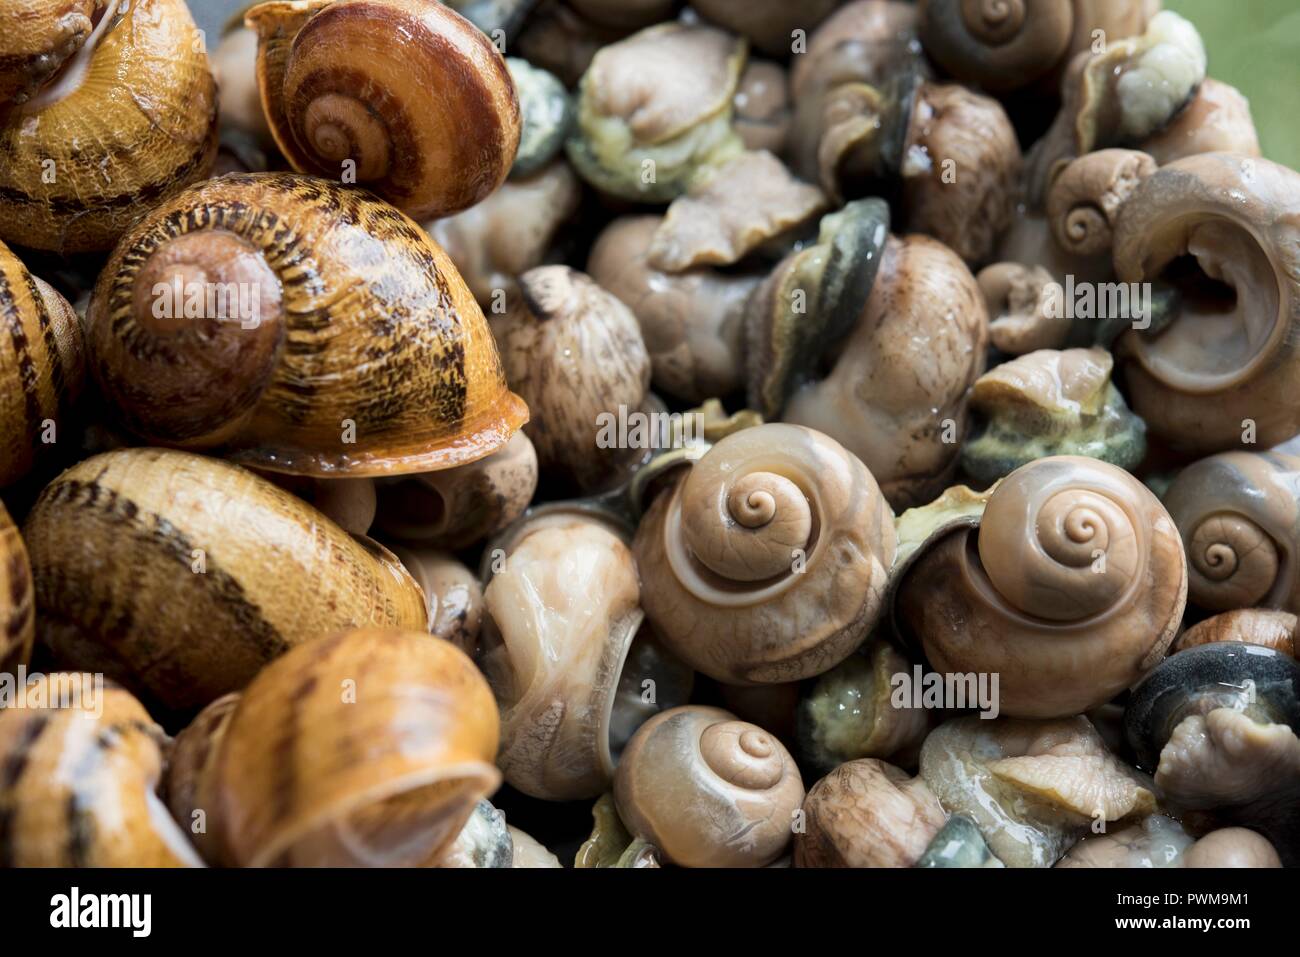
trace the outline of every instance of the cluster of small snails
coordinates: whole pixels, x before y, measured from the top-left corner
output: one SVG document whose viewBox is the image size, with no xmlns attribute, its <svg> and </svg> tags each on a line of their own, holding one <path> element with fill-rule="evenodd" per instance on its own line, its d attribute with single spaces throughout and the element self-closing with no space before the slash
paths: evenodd
<svg viewBox="0 0 1300 957">
<path fill-rule="evenodd" d="M 183 0 L 9 0 L 0 61 L 0 866 L 846 867 L 1267 867 L 1300 862 L 1300 174 L 1262 158 L 1246 99 L 1211 77 L 1196 28 L 1154 0 L 459 0 L 271 0 L 245 9 L 208 53 Z"/>
</svg>

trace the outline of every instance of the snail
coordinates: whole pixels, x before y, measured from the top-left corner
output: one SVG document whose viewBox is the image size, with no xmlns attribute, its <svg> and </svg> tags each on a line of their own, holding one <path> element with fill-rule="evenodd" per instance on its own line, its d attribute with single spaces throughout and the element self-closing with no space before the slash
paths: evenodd
<svg viewBox="0 0 1300 957">
<path fill-rule="evenodd" d="M 435 863 L 460 832 L 479 801 L 496 789 L 501 776 L 492 764 L 498 740 L 498 714 L 489 688 L 468 657 L 451 645 L 421 632 L 364 628 L 306 642 L 268 665 L 245 690 L 227 724 L 215 762 L 212 787 L 227 859 L 236 866 L 420 866 Z"/>
<path fill-rule="evenodd" d="M 921 750 L 920 775 L 947 812 L 967 816 L 977 825 L 991 852 L 1008 867 L 1050 867 L 1060 859 L 1096 821 L 1110 822 L 1155 811 L 1156 798 L 1137 773 L 1108 751 L 1091 723 L 1082 716 L 1041 721 L 1000 718 L 990 720 L 972 716 L 948 720 L 928 736 Z"/>
<path fill-rule="evenodd" d="M 1198 839 L 1187 833 L 1177 821 L 1160 814 L 1154 814 L 1118 831 L 1085 837 L 1057 864 L 1057 868 L 1133 868 L 1282 867 L 1277 852 L 1266 838 L 1248 829 L 1235 827 L 1219 828 Z"/>
<path fill-rule="evenodd" d="M 1183 293 L 1181 306 L 1161 331 L 1132 329 L 1118 339 L 1114 351 L 1127 380 L 1130 405 L 1155 433 L 1184 451 L 1206 454 L 1255 443 L 1267 448 L 1300 433 L 1300 400 L 1291 387 L 1300 355 L 1293 329 L 1300 296 L 1300 173 L 1258 158 L 1225 154 L 1206 154 L 1175 161 L 1146 178 L 1123 207 L 1115 228 L 1113 252 L 1116 275 L 1124 282 L 1150 282 L 1170 273 Z"/>
<path fill-rule="evenodd" d="M 535 449 L 524 432 L 516 432 L 502 449 L 484 458 L 456 468 L 385 480 L 380 487 L 376 523 L 378 531 L 394 538 L 436 548 L 451 550 L 462 549 L 503 529 L 521 515 L 533 497 L 538 483 L 538 464 Z"/>
<path fill-rule="evenodd" d="M 529 62 L 550 72 L 560 78 L 567 88 L 576 87 L 598 51 L 605 45 L 624 38 L 627 34 L 626 30 L 597 23 L 581 15 L 568 3 L 558 0 L 541 0 L 532 12 L 518 38 L 517 49 Z"/>
<path fill-rule="evenodd" d="M 276 142 L 289 163 L 300 172 L 367 187 L 417 220 L 448 216 L 476 204 L 499 187 L 508 174 L 520 142 L 521 120 L 518 96 L 504 59 L 485 34 L 447 5 L 416 0 L 310 0 L 306 3 L 268 2 L 249 10 L 246 21 L 259 35 L 257 76 L 265 114 Z"/>
<path fill-rule="evenodd" d="M 28 101 L 88 40 L 110 4 L 108 0 L 70 0 L 61 4 L 53 0 L 14 0 L 7 11 L 13 18 L 0 43 L 0 105 L 22 104 Z"/>
<path fill-rule="evenodd" d="M 233 133 L 243 143 L 261 148 L 273 146 L 274 142 L 262 105 L 256 72 L 258 45 L 257 32 L 244 23 L 244 14 L 257 3 L 248 3 L 224 25 L 218 45 L 211 57 L 213 72 L 220 90 L 219 115 L 224 140 Z"/>
<path fill-rule="evenodd" d="M 513 829 L 506 824 L 505 814 L 484 799 L 478 801 L 458 835 L 438 859 L 436 866 L 444 868 L 512 868 L 515 855 L 515 844 L 512 833 Z"/>
<path fill-rule="evenodd" d="M 606 792 L 592 804 L 593 827 L 589 837 L 583 843 L 575 856 L 574 867 L 586 869 L 595 868 L 660 868 L 659 852 L 654 846 L 630 833 L 620 819 L 612 792 Z"/>
<path fill-rule="evenodd" d="M 971 395 L 971 407 L 985 423 L 961 448 L 961 466 L 966 474 L 985 484 L 1037 459 L 1062 454 L 1089 456 L 1130 470 L 1136 468 L 1146 454 L 1145 425 L 1129 411 L 1119 391 L 1111 381 L 1112 357 L 1103 349 L 1040 350 L 997 366 L 976 380 Z"/>
<path fill-rule="evenodd" d="M 43 280 L 33 275 L 10 249 L 0 241 L 0 314 L 6 317 L 7 334 L 0 341 L 0 489 L 21 479 L 57 442 L 60 428 L 69 429 L 72 410 L 82 387 L 85 365 L 83 335 L 76 313 L 66 299 Z"/>
<path fill-rule="evenodd" d="M 311 505 L 352 535 L 360 536 L 366 534 L 375 520 L 377 508 L 377 495 L 374 481 L 369 478 L 319 478 L 267 472 L 264 477 Z"/>
<path fill-rule="evenodd" d="M 155 209 L 126 233 L 99 279 L 87 315 L 87 340 L 94 377 L 124 426 L 152 444 L 221 450 L 242 464 L 297 474 L 358 476 L 427 471 L 473 462 L 503 446 L 528 415 L 521 400 L 509 392 L 487 324 L 452 263 L 423 230 L 392 207 L 360 191 L 291 173 L 231 175 L 192 187 Z"/>
<path fill-rule="evenodd" d="M 169 712 L 191 710 L 244 686 L 268 661 L 301 642 L 347 627 L 372 623 L 424 630 L 426 623 L 425 601 L 418 586 L 391 553 L 369 540 L 353 538 L 316 510 L 276 486 L 235 465 L 179 451 L 138 448 L 109 452 L 79 462 L 46 486 L 27 518 L 23 531 L 31 559 L 38 611 L 37 638 L 57 659 L 71 666 L 103 672 Z"/>
<path fill-rule="evenodd" d="M 1258 608 L 1249 608 L 1230 611 L 1205 619 L 1183 632 L 1172 646 L 1171 654 L 1203 644 L 1222 642 L 1239 642 L 1265 646 L 1293 658 L 1300 657 L 1300 645 L 1296 640 L 1300 619 L 1291 612 Z"/>
<path fill-rule="evenodd" d="M 555 855 L 536 839 L 514 827 L 508 828 L 512 841 L 512 855 L 510 867 L 518 869 L 555 869 L 563 866 Z"/>
<path fill-rule="evenodd" d="M 787 70 L 773 61 L 750 59 L 741 75 L 733 100 L 733 126 L 747 150 L 756 151 L 766 150 L 778 155 L 784 154 L 788 143 L 793 115 L 788 86 Z"/>
<path fill-rule="evenodd" d="M 790 56 L 795 39 L 812 31 L 835 10 L 838 0 L 812 0 L 794 5 L 784 0 L 751 0 L 740 5 L 732 0 L 696 0 L 692 6 L 704 18 L 746 38 L 768 55 L 784 58 Z"/>
<path fill-rule="evenodd" d="M 637 726 L 658 709 L 684 702 L 690 693 L 690 673 L 636 634 L 644 618 L 633 555 L 617 531 L 595 518 L 554 512 L 526 519 L 509 531 L 484 592 L 488 620 L 479 661 L 491 684 L 502 712 L 501 751 L 497 759 L 508 783 L 527 794 L 550 801 L 595 797 L 609 787 L 620 755 Z"/>
<path fill-rule="evenodd" d="M 915 866 L 919 868 L 1000 868 L 1005 866 L 992 852 L 973 820 L 963 814 L 953 814 L 935 835 Z"/>
<path fill-rule="evenodd" d="M 1266 837 L 1246 828 L 1229 827 L 1216 830 L 1198 840 L 1183 856 L 1183 866 L 1189 868 L 1277 868 L 1283 866 L 1276 850 Z"/>
<path fill-rule="evenodd" d="M 1012 472 L 993 489 L 980 518 L 967 517 L 941 526 L 906 562 L 896 566 L 891 581 L 894 621 L 905 644 L 923 652 L 935 671 L 946 674 L 999 673 L 1001 712 L 1027 718 L 1069 717 L 1105 703 L 1156 665 L 1176 635 L 1186 603 L 1188 573 L 1177 526 L 1151 491 L 1122 469 L 1094 459 L 1057 455 L 1035 461 Z"/>
<path fill-rule="evenodd" d="M 543 266 L 518 277 L 519 293 L 509 298 L 505 314 L 490 321 L 510 386 L 526 401 L 531 419 L 525 431 L 533 443 L 540 469 L 587 492 L 615 484 L 644 458 L 646 450 L 618 441 L 606 441 L 602 422 L 642 411 L 649 401 L 650 362 L 636 319 L 623 303 L 578 271 L 566 266 Z"/>
<path fill-rule="evenodd" d="M 68 29 L 59 52 L 70 55 L 52 72 L 57 56 L 42 59 L 43 86 L 0 118 L 0 240 L 64 254 L 109 250 L 135 218 L 209 174 L 216 156 L 218 134 L 216 87 L 200 37 L 184 0 L 133 0 L 129 3 L 77 0 L 62 3 L 16 0 L 16 39 L 28 43 L 34 31 L 47 37 Z M 0 62 L 8 63 L 4 40 L 0 42 Z"/>
<path fill-rule="evenodd" d="M 215 867 L 225 863 L 223 838 L 221 833 L 215 770 L 223 739 L 240 698 L 240 692 L 231 692 L 210 702 L 177 735 L 168 756 L 165 783 L 167 806 L 176 822 L 190 835 L 190 839 L 206 863 Z"/>
<path fill-rule="evenodd" d="M 35 603 L 30 562 L 23 540 L 4 505 L 0 501 L 0 681 L 7 675 L 16 675 L 18 667 L 26 665 L 31 655 L 35 633 Z"/>
<path fill-rule="evenodd" d="M 446 552 L 423 546 L 394 546 L 394 553 L 416 581 L 425 597 L 429 633 L 451 643 L 472 657 L 477 654 L 479 636 L 484 616 L 484 600 L 478 577 L 473 571 Z"/>
<path fill-rule="evenodd" d="M 990 317 L 989 336 L 993 347 L 1006 354 L 1018 356 L 1044 349 L 1060 349 L 1068 343 L 1072 322 L 1064 311 L 1056 308 L 1063 300 L 1059 285 L 1054 283 L 1053 274 L 1042 266 L 1015 262 L 999 262 L 983 268 L 976 276 Z"/>
<path fill-rule="evenodd" d="M 804 799 L 804 828 L 795 834 L 795 867 L 910 867 L 917 863 L 945 822 L 945 814 L 926 782 L 880 760 L 863 759 L 844 763 L 816 783 Z"/>
<path fill-rule="evenodd" d="M 580 15 L 599 25 L 628 30 L 637 29 L 672 18 L 675 0 L 568 0 L 568 4 Z"/>
<path fill-rule="evenodd" d="M 1208 457 L 1180 471 L 1163 499 L 1183 538 L 1189 562 L 1189 597 L 1193 604 L 1215 612 L 1259 606 L 1300 613 L 1300 483 L 1300 458 L 1280 453 L 1230 452 Z"/>
<path fill-rule="evenodd" d="M 659 849 L 670 862 L 685 867 L 762 867 L 777 859 L 790 843 L 795 816 L 804 798 L 804 787 L 794 760 L 776 738 L 759 727 L 740 721 L 723 709 L 689 705 L 665 711 L 645 722 L 629 742 L 615 775 L 614 792 L 618 813 L 631 832 Z"/>
<path fill-rule="evenodd" d="M 896 550 L 892 514 L 869 470 L 831 438 L 798 425 L 766 424 L 741 430 L 720 440 L 653 502 L 637 530 L 633 546 L 641 582 L 641 602 L 654 632 L 674 654 L 698 671 L 730 684 L 781 683 L 823 673 L 847 657 L 867 636 L 879 616 L 886 575 Z"/>
<path fill-rule="evenodd" d="M 1248 100 L 1234 87 L 1207 76 L 1199 86 L 1193 98 L 1162 131 L 1144 140 L 1140 146 L 1162 166 L 1191 155 L 1214 152 L 1226 152 L 1257 157 L 1262 155 Z"/>
<path fill-rule="evenodd" d="M 171 817 L 158 794 L 170 741 L 139 701 L 120 688 L 103 682 L 102 675 L 62 673 L 35 676 L 19 691 L 28 705 L 0 709 L 0 764 L 7 772 L 0 776 L 0 867 L 202 867 L 200 858 Z"/>
<path fill-rule="evenodd" d="M 1047 199 L 1047 212 L 1055 240 L 1062 249 L 1077 256 L 1093 256 L 1110 252 L 1115 225 L 1122 207 L 1132 196 L 1140 184 L 1156 170 L 1158 164 L 1149 154 L 1136 150 L 1104 149 L 1083 155 L 1064 166 L 1054 180 Z"/>
</svg>

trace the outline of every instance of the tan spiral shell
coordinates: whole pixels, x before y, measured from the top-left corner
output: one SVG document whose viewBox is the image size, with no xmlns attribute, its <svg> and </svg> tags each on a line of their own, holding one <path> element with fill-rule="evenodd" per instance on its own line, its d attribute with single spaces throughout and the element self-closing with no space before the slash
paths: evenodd
<svg viewBox="0 0 1300 957">
<path fill-rule="evenodd" d="M 672 488 L 656 498 L 638 530 L 633 546 L 642 583 L 642 604 L 656 634 L 680 659 L 716 679 L 737 685 L 790 681 L 821 673 L 845 658 L 867 635 L 879 615 L 887 571 L 893 561 L 895 542 L 892 514 L 869 470 L 854 456 L 826 435 L 801 426 L 775 423 L 745 429 L 721 440 Z"/>
<path fill-rule="evenodd" d="M 902 570 L 895 595 L 895 618 L 906 640 L 917 641 L 936 672 L 999 674 L 1001 712 L 1018 717 L 1069 717 L 1104 703 L 1136 680 L 1161 658 L 1179 628 L 1187 594 L 1187 568 L 1176 526 L 1154 495 L 1126 471 L 1094 459 L 1061 455 L 1038 460 L 1013 472 L 994 489 L 976 531 L 970 522 L 948 528 L 931 540 L 910 566 Z"/>
<path fill-rule="evenodd" d="M 1264 453 L 1230 452 L 1203 459 L 1180 472 L 1163 499 L 1183 538 L 1189 564 L 1189 597 L 1192 603 L 1213 612 L 1261 606 L 1300 613 L 1300 458 L 1275 452 Z"/>
</svg>

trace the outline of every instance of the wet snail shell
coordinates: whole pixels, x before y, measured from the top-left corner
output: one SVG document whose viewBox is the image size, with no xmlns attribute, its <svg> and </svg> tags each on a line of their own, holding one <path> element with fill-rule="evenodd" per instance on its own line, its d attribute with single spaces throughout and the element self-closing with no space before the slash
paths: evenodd
<svg viewBox="0 0 1300 957">
<path fill-rule="evenodd" d="M 92 457 L 70 468 L 46 487 L 28 517 L 23 530 L 31 557 L 38 609 L 37 638 L 62 662 L 107 674 L 169 711 L 200 707 L 222 694 L 241 688 L 271 659 L 302 642 L 352 626 L 374 624 L 425 629 L 427 612 L 421 591 L 393 555 L 373 542 L 352 538 L 316 510 L 268 482 L 235 465 L 182 452 L 153 449 L 126 449 Z"/>
<path fill-rule="evenodd" d="M 615 776 L 614 795 L 620 817 L 632 833 L 660 849 L 672 863 L 687 867 L 762 867 L 779 857 L 791 840 L 794 815 L 804 798 L 803 784 L 793 758 L 773 735 L 718 708 L 690 706 L 665 711 L 643 724 L 630 741 Z"/>
<path fill-rule="evenodd" d="M 0 765 L 10 771 L 0 778 L 0 867 L 167 867 L 202 866 L 201 860 L 158 796 L 169 740 L 138 700 L 120 688 L 102 684 L 102 675 L 60 674 L 34 676 L 21 692 L 27 700 L 51 702 L 70 693 L 77 695 L 74 705 L 0 709 Z"/>
<path fill-rule="evenodd" d="M 123 424 L 150 443 L 196 449 L 221 448 L 237 461 L 262 468 L 303 474 L 360 476 L 435 470 L 474 461 L 500 448 L 528 416 L 522 401 L 508 391 L 496 349 L 480 309 L 444 252 L 412 220 L 365 192 L 293 174 L 235 174 L 194 186 L 151 212 L 124 236 L 96 285 L 87 320 L 92 370 Z"/>
<path fill-rule="evenodd" d="M 474 205 L 499 187 L 509 172 L 520 140 L 521 121 L 518 97 L 503 57 L 482 31 L 444 4 L 412 0 L 313 0 L 307 3 L 269 2 L 250 9 L 246 21 L 259 33 L 258 79 L 265 112 L 276 142 L 292 166 L 299 171 L 340 181 L 350 172 L 358 185 L 371 189 L 418 220 L 447 216 Z"/>
<path fill-rule="evenodd" d="M 48 284 L 33 275 L 5 245 L 0 242 L 0 314 L 7 317 L 8 334 L 0 342 L 0 489 L 18 480 L 29 471 L 43 452 L 57 441 L 60 426 L 67 428 L 71 408 L 83 384 L 85 360 L 82 328 L 72 306 Z"/>
<path fill-rule="evenodd" d="M 1204 459 L 1179 472 L 1163 499 L 1183 538 L 1189 562 L 1189 597 L 1192 603 L 1213 612 L 1258 606 L 1300 613 L 1300 458 L 1275 452 L 1263 453 L 1229 452 Z"/>
<path fill-rule="evenodd" d="M 0 105 L 25 103 L 88 39 L 111 0 L 12 0 L 5 11 L 12 19 L 0 40 Z"/>
<path fill-rule="evenodd" d="M 129 3 L 109 3 L 101 10 L 92 33 L 39 92 L 0 120 L 0 239 L 62 254 L 110 249 L 134 218 L 209 174 L 216 156 L 218 135 L 216 85 L 185 0 L 133 0 Z"/>
<path fill-rule="evenodd" d="M 885 579 L 896 549 L 892 514 L 869 470 L 854 456 L 826 435 L 797 425 L 767 424 L 741 430 L 719 441 L 668 490 L 657 496 L 639 527 L 633 546 L 641 578 L 643 607 L 656 635 L 684 662 L 716 679 L 735 685 L 792 681 L 824 672 L 847 657 L 868 634 L 880 613 Z"/>
<path fill-rule="evenodd" d="M 240 697 L 238 691 L 213 700 L 176 736 L 169 754 L 165 780 L 167 805 L 177 823 L 190 834 L 190 839 L 205 861 L 213 866 L 224 864 L 224 848 L 217 811 L 216 779 L 215 770 L 221 743 Z"/>
<path fill-rule="evenodd" d="M 1047 199 L 1047 212 L 1056 242 L 1065 252 L 1080 256 L 1092 256 L 1110 252 L 1115 224 L 1124 205 L 1144 179 L 1156 171 L 1157 163 L 1149 154 L 1133 150 L 1105 149 L 1086 154 L 1063 167 L 1054 180 Z"/>
<path fill-rule="evenodd" d="M 0 676 L 15 674 L 18 666 L 26 664 L 31 654 L 35 633 L 35 603 L 30 562 L 22 538 L 2 502 L 0 502 Z"/>
<path fill-rule="evenodd" d="M 1030 0 L 922 0 L 920 7 L 920 34 L 927 53 L 946 70 L 963 81 L 972 82 L 996 91 L 1006 91 L 1027 85 L 1050 72 L 1067 55 L 1073 30 L 1074 6 L 1073 0 L 1045 0 L 1035 3 Z"/>
<path fill-rule="evenodd" d="M 1175 653 L 1198 645 L 1219 642 L 1239 642 L 1264 646 L 1295 658 L 1300 657 L 1300 645 L 1297 641 L 1297 633 L 1300 629 L 1300 619 L 1291 612 L 1257 608 L 1248 608 L 1229 611 L 1204 620 L 1183 632 L 1176 641 L 1172 649 Z"/>
<path fill-rule="evenodd" d="M 472 657 L 477 653 L 478 641 L 484 613 L 484 603 L 481 585 L 475 573 L 448 553 L 427 547 L 404 547 L 394 545 L 394 552 L 421 588 L 426 600 L 429 634 L 448 641 Z"/>
<path fill-rule="evenodd" d="M 1187 593 L 1187 573 L 1182 544 L 1173 520 L 1147 488 L 1122 469 L 1094 459 L 1060 455 L 1032 462 L 1011 473 L 993 490 L 977 526 L 969 521 L 943 529 L 894 575 L 894 616 L 904 640 L 923 650 L 934 670 L 943 673 L 999 673 L 1001 712 L 1018 717 L 1068 717 L 1101 705 L 1134 682 L 1161 658 L 1180 626 Z"/>
<path fill-rule="evenodd" d="M 238 866 L 419 866 L 434 863 L 459 833 L 479 800 L 494 792 L 501 777 L 492 763 L 498 740 L 498 715 L 489 687 L 468 657 L 450 644 L 420 632 L 366 628 L 305 643 L 266 667 L 243 693 L 222 738 L 215 771 L 217 810 L 228 860 Z"/>
</svg>

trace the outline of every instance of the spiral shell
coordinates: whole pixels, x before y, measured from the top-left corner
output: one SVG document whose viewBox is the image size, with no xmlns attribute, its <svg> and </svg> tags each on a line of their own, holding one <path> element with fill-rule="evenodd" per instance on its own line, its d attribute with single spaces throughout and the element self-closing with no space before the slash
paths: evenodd
<svg viewBox="0 0 1300 957">
<path fill-rule="evenodd" d="M 927 53 L 948 72 L 960 80 L 1000 92 L 1007 92 L 1029 84 L 1051 71 L 1064 57 L 1069 47 L 1074 26 L 1074 3 L 1069 0 L 922 0 L 920 7 L 920 34 Z"/>
<path fill-rule="evenodd" d="M 109 249 L 135 218 L 194 182 L 207 177 L 215 160 L 218 141 L 216 87 L 197 29 L 184 0 L 133 0 L 105 5 L 92 31 L 55 77 L 35 96 L 0 118 L 0 240 L 64 254 Z M 32 6 L 32 0 L 19 0 L 19 6 Z"/>
<path fill-rule="evenodd" d="M 95 377 L 125 425 L 151 443 L 197 449 L 221 448 L 242 463 L 276 471 L 353 476 L 435 470 L 474 461 L 503 446 L 528 415 L 522 401 L 509 390 L 483 314 L 446 255 L 413 221 L 364 192 L 293 174 L 233 174 L 195 186 L 140 221 L 124 237 L 97 283 L 89 309 L 87 338 Z"/>
<path fill-rule="evenodd" d="M 762 867 L 779 857 L 791 839 L 793 818 L 803 799 L 805 790 L 793 758 L 773 735 L 718 708 L 688 706 L 668 710 L 646 722 L 629 743 L 615 777 L 614 795 L 619 814 L 632 833 L 660 849 L 673 864 L 689 867 Z"/>
<path fill-rule="evenodd" d="M 1039 460 L 1015 471 L 995 488 L 979 522 L 977 542 L 970 523 L 943 531 L 898 575 L 894 614 L 905 640 L 916 641 L 938 673 L 999 673 L 1001 712 L 1018 717 L 1068 717 L 1103 704 L 1136 680 L 1162 657 L 1179 627 L 1187 596 L 1187 569 L 1177 527 L 1152 493 L 1124 470 L 1090 458 L 1059 456 Z"/>
<path fill-rule="evenodd" d="M 82 330 L 72 306 L 57 291 L 31 273 L 5 245 L 0 242 L 0 314 L 7 330 L 0 340 L 0 489 L 26 475 L 44 451 L 56 443 L 60 426 L 67 428 L 72 406 L 83 384 L 85 363 Z"/>
<path fill-rule="evenodd" d="M 1047 198 L 1047 211 L 1055 240 L 1062 250 L 1077 256 L 1093 256 L 1110 252 L 1115 224 L 1124 205 L 1144 179 L 1156 170 L 1157 162 L 1147 153 L 1132 150 L 1106 149 L 1086 154 L 1064 166 L 1054 181 Z"/>
<path fill-rule="evenodd" d="M 719 441 L 672 489 L 659 495 L 642 521 L 633 546 L 642 583 L 642 604 L 655 633 L 682 660 L 715 679 L 736 685 L 788 682 L 820 673 L 842 661 L 866 637 L 879 615 L 885 579 L 896 550 L 892 514 L 869 470 L 828 436 L 800 426 L 768 424 L 739 431 Z"/>
<path fill-rule="evenodd" d="M 469 659 L 450 644 L 422 633 L 370 628 L 304 643 L 264 669 L 242 695 L 223 736 L 215 770 L 216 811 L 229 862 L 241 866 L 419 866 L 433 863 L 459 833 L 478 801 L 496 789 L 501 776 L 492 764 L 498 741 L 498 714 L 488 686 Z"/>
<path fill-rule="evenodd" d="M 413 0 L 313 0 L 309 3 L 263 2 L 248 13 L 247 23 L 259 33 L 258 78 L 264 109 L 277 144 L 296 171 L 366 186 L 417 219 L 445 217 L 473 205 L 498 188 L 509 172 L 520 140 L 521 120 L 518 97 L 506 63 L 486 34 L 444 4 Z"/>
<path fill-rule="evenodd" d="M 419 588 L 391 553 L 369 540 L 351 538 L 319 512 L 270 483 L 234 465 L 181 452 L 153 449 L 124 449 L 89 458 L 73 466 L 46 487 L 28 517 L 23 530 L 31 557 L 38 609 L 37 639 L 60 660 L 72 666 L 104 672 L 166 709 L 189 710 L 244 686 L 267 662 L 297 644 L 348 627 L 375 623 L 424 630 L 427 611 Z"/>
<path fill-rule="evenodd" d="M 1189 565 L 1189 598 L 1193 604 L 1214 612 L 1253 607 L 1276 608 L 1300 614 L 1300 458 L 1275 452 L 1265 453 L 1229 452 L 1205 458 L 1181 471 L 1163 498 L 1183 538 Z"/>
<path fill-rule="evenodd" d="M 35 635 L 35 611 L 31 567 L 23 540 L 3 504 L 0 501 L 0 681 L 7 674 L 14 674 L 18 665 L 25 665 L 30 657 Z"/>
<path fill-rule="evenodd" d="M 111 0 L 10 0 L 5 11 L 12 19 L 0 39 L 0 105 L 25 103 L 88 39 Z"/>
<path fill-rule="evenodd" d="M 0 709 L 0 812 L 0 866 L 31 867 L 157 867 L 202 866 L 199 858 L 157 794 L 170 741 L 137 699 L 122 689 L 103 683 L 102 675 L 62 673 L 36 676 L 18 690 L 24 705 Z"/>
</svg>

